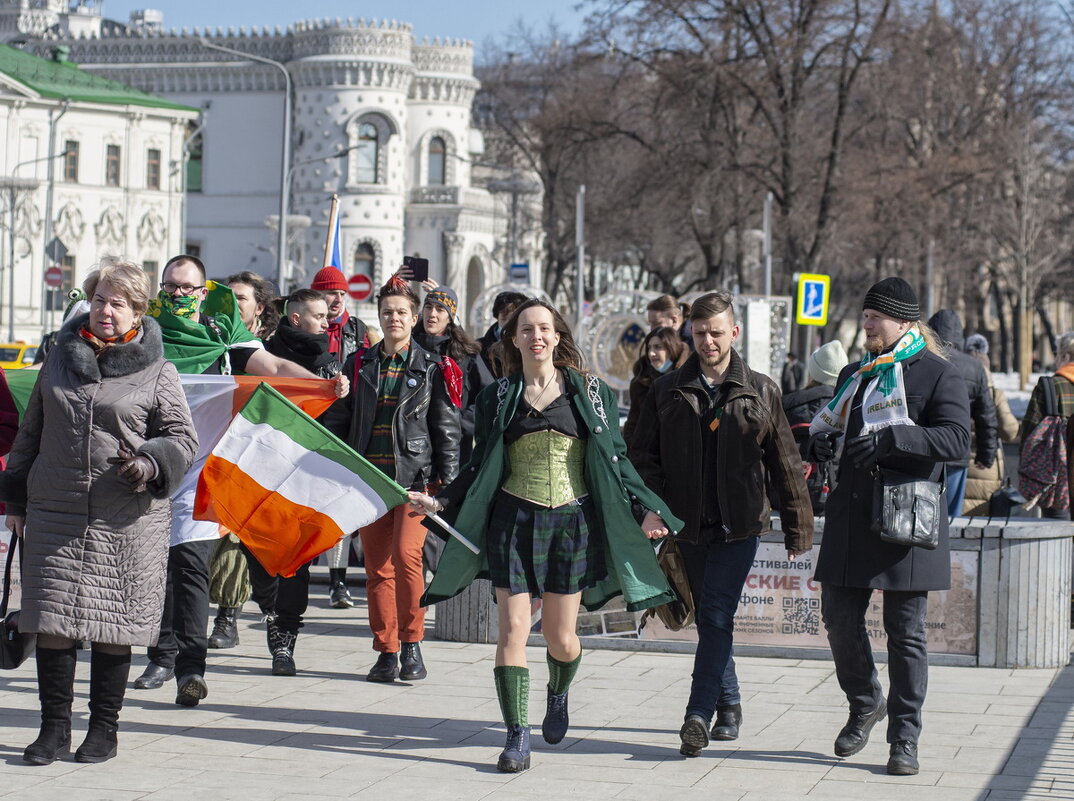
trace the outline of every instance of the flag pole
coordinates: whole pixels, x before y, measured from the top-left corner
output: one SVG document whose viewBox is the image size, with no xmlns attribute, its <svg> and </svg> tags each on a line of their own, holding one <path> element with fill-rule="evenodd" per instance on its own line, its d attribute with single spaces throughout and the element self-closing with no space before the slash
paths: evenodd
<svg viewBox="0 0 1074 801">
<path fill-rule="evenodd" d="M 427 514 L 431 519 L 445 530 L 449 535 L 457 540 L 470 551 L 475 554 L 479 554 L 480 550 L 473 542 L 459 532 L 438 514 Z"/>
<path fill-rule="evenodd" d="M 333 194 L 331 198 L 330 212 L 328 222 L 322 267 L 326 267 L 331 266 L 333 239 L 338 222 L 338 208 L 339 200 L 338 195 Z"/>
</svg>

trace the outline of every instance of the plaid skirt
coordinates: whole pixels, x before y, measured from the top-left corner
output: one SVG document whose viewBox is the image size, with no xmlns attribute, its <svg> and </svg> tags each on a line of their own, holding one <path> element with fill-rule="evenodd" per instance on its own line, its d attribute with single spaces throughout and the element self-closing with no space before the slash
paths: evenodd
<svg viewBox="0 0 1074 801">
<path fill-rule="evenodd" d="M 594 502 L 590 496 L 557 508 L 539 506 L 505 492 L 499 492 L 494 500 L 487 536 L 487 555 L 491 582 L 494 587 L 506 589 L 512 594 L 527 593 L 536 597 L 546 592 L 572 594 L 594 586 L 608 576 Z"/>
</svg>

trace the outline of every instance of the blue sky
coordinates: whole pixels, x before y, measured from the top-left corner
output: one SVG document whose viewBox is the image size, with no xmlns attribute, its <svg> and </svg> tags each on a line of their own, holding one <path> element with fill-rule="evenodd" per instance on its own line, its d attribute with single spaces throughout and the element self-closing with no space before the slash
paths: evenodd
<svg viewBox="0 0 1074 801">
<path fill-rule="evenodd" d="M 126 22 L 132 9 L 153 8 L 163 11 L 165 27 L 246 26 L 286 26 L 300 19 L 325 17 L 395 19 L 411 23 L 418 38 L 438 36 L 471 39 L 479 49 L 485 40 L 507 34 L 518 19 L 535 28 L 544 28 L 552 19 L 567 33 L 575 33 L 580 30 L 585 13 L 574 8 L 581 0 L 501 0 L 495 3 L 484 0 L 373 0 L 349 3 L 338 0 L 304 0 L 300 3 L 267 0 L 104 0 L 104 16 Z"/>
</svg>

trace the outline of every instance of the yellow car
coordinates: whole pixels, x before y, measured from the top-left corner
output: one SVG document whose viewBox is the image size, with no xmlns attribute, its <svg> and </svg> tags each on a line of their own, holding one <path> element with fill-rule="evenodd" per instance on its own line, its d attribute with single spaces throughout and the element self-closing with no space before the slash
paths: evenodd
<svg viewBox="0 0 1074 801">
<path fill-rule="evenodd" d="M 20 343 L 0 343 L 0 368 L 9 369 L 25 368 L 33 364 L 39 346 Z"/>
</svg>

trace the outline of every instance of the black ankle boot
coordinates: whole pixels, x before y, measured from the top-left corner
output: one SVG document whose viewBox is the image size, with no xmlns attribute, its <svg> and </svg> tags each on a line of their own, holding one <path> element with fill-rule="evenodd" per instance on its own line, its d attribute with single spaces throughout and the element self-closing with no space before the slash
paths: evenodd
<svg viewBox="0 0 1074 801">
<path fill-rule="evenodd" d="M 118 722 L 130 669 L 131 653 L 119 655 L 105 653 L 94 649 L 91 658 L 90 693 L 89 707 L 90 711 L 88 735 L 74 755 L 77 762 L 100 763 L 116 756 L 118 744 Z"/>
<path fill-rule="evenodd" d="M 71 740 L 71 714 L 77 650 L 73 647 L 66 649 L 50 649 L 37 647 L 36 660 L 42 722 L 39 737 L 24 750 L 23 758 L 25 762 L 36 765 L 47 765 L 70 754 Z"/>
<path fill-rule="evenodd" d="M 428 674 L 423 661 L 419 643 L 404 643 L 402 645 L 399 679 L 405 681 L 420 680 L 426 678 Z"/>
<path fill-rule="evenodd" d="M 498 759 L 497 770 L 501 772 L 516 773 L 528 769 L 531 761 L 530 731 L 528 726 L 516 724 L 508 726 L 507 739 L 504 749 Z"/>
<path fill-rule="evenodd" d="M 294 650 L 297 639 L 297 632 L 281 629 L 274 621 L 269 630 L 269 649 L 272 656 L 272 675 L 283 676 L 294 676 L 298 672 L 293 658 Z"/>
<path fill-rule="evenodd" d="M 740 704 L 722 707 L 717 707 L 715 723 L 711 731 L 711 739 L 723 741 L 737 740 L 743 718 Z"/>
<path fill-rule="evenodd" d="M 398 653 L 393 653 L 381 652 L 376 663 L 367 675 L 367 681 L 384 683 L 393 682 L 399 674 Z"/>
<path fill-rule="evenodd" d="M 236 647 L 239 643 L 239 637 L 237 629 L 237 619 L 240 609 L 235 607 L 225 607 L 221 606 L 215 619 L 213 630 L 208 639 L 208 648 L 215 649 L 227 649 Z"/>
<path fill-rule="evenodd" d="M 568 702 L 568 691 L 558 694 L 554 694 L 549 684 L 548 689 L 546 708 L 546 715 L 543 721 L 542 730 L 543 739 L 550 744 L 556 744 L 562 741 L 568 730 L 569 725 Z"/>
</svg>

